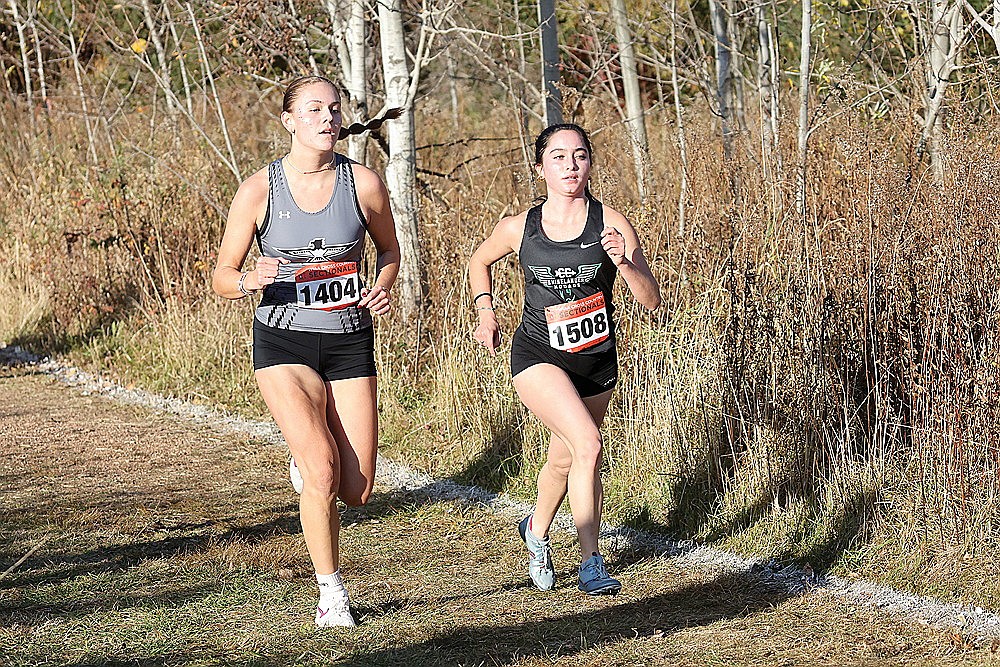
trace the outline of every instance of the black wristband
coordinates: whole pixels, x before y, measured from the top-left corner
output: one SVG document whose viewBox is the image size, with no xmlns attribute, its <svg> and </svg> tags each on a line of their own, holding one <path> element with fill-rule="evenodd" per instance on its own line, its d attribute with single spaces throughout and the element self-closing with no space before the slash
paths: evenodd
<svg viewBox="0 0 1000 667">
<path fill-rule="evenodd" d="M 489 296 L 492 300 L 493 296 L 494 295 L 490 292 L 482 292 L 473 297 L 472 301 L 473 301 L 474 306 L 477 302 L 477 300 L 483 296 Z"/>
</svg>

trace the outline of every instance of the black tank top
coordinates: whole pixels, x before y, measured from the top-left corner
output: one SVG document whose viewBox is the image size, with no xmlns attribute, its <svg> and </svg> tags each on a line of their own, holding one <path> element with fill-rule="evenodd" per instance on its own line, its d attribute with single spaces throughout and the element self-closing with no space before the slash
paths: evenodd
<svg viewBox="0 0 1000 667">
<path fill-rule="evenodd" d="M 536 206 L 528 211 L 518 256 L 525 278 L 525 295 L 521 327 L 529 337 L 559 350 L 575 352 L 601 353 L 615 346 L 612 291 L 617 269 L 601 245 L 601 235 L 604 225 L 602 203 L 589 197 L 587 219 L 582 235 L 570 241 L 554 241 L 548 238 L 542 229 L 542 206 Z"/>
</svg>

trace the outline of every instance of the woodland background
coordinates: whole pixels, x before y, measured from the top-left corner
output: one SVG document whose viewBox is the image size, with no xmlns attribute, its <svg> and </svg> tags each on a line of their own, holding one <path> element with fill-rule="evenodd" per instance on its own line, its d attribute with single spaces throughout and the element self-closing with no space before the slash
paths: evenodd
<svg viewBox="0 0 1000 667">
<path fill-rule="evenodd" d="M 997 607 L 1000 468 L 998 373 L 998 56 L 1000 0 L 791 2 L 735 0 L 589 3 L 318 0 L 233 2 L 6 0 L 0 26 L 3 87 L 0 115 L 0 341 L 70 358 L 124 382 L 253 415 L 264 415 L 249 366 L 250 301 L 226 302 L 210 294 L 209 279 L 229 202 L 240 180 L 288 148 L 277 119 L 283 84 L 293 76 L 318 70 L 339 80 L 355 121 L 399 105 L 409 113 L 344 150 L 385 174 L 407 262 L 394 314 L 376 327 L 385 454 L 436 474 L 528 497 L 544 452 L 545 434 L 517 403 L 504 359 L 488 359 L 472 343 L 473 318 L 463 269 L 471 251 L 501 217 L 526 207 L 538 193 L 529 165 L 534 134 L 560 115 L 590 129 L 595 146 L 594 193 L 634 221 L 664 292 L 665 305 L 652 316 L 620 295 L 622 377 L 606 428 L 607 519 L 752 554 L 870 578 L 915 591 Z M 511 261 L 496 272 L 502 323 L 512 331 L 520 302 L 517 267 Z"/>
</svg>

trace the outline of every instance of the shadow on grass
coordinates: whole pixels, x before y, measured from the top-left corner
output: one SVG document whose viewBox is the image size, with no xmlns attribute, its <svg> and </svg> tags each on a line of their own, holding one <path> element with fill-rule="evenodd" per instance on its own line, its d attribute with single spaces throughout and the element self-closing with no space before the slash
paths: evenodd
<svg viewBox="0 0 1000 667">
<path fill-rule="evenodd" d="M 664 635 L 685 628 L 708 625 L 722 620 L 750 616 L 770 609 L 791 597 L 789 592 L 765 587 L 752 575 L 734 574 L 720 576 L 706 583 L 693 585 L 636 601 L 554 617 L 487 627 L 459 627 L 412 645 L 360 651 L 348 656 L 339 664 L 356 666 L 452 664 L 457 665 L 507 665 L 532 657 L 549 659 L 562 658 L 627 640 Z M 580 607 L 589 606 L 583 599 Z"/>
<path fill-rule="evenodd" d="M 521 421 L 516 414 L 510 414 L 503 425 L 494 430 L 492 440 L 483 452 L 471 460 L 463 470 L 453 477 L 457 483 L 475 485 L 487 490 L 495 492 L 503 491 L 511 480 L 515 479 L 521 474 L 523 461 L 523 433 Z"/>
</svg>

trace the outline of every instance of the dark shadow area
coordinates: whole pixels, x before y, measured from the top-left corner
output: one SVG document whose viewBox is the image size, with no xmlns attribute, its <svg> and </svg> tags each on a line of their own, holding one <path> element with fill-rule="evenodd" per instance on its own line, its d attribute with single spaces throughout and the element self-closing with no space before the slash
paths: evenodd
<svg viewBox="0 0 1000 667">
<path fill-rule="evenodd" d="M 750 575 L 722 575 L 714 580 L 636 601 L 528 623 L 514 623 L 493 627 L 465 627 L 452 630 L 413 645 L 365 651 L 348 656 L 339 664 L 370 667 L 394 665 L 505 665 L 532 657 L 543 658 L 557 655 L 563 658 L 604 645 L 697 626 L 705 626 L 722 620 L 750 616 L 772 608 L 791 597 L 788 592 L 763 586 L 760 580 Z"/>
<path fill-rule="evenodd" d="M 510 480 L 521 475 L 523 460 L 523 445 L 522 422 L 515 413 L 507 416 L 506 422 L 500 427 L 494 430 L 491 442 L 480 454 L 471 460 L 463 470 L 453 477 L 457 483 L 475 485 L 492 492 L 502 492 Z"/>
<path fill-rule="evenodd" d="M 865 537 L 864 531 L 867 524 L 867 513 L 877 506 L 882 498 L 881 493 L 874 491 L 852 495 L 831 521 L 833 529 L 827 538 L 813 545 L 796 560 L 807 562 L 817 570 L 824 571 L 829 569 L 838 559 L 843 552 L 855 546 L 860 537 Z"/>
<path fill-rule="evenodd" d="M 196 553 L 230 543 L 239 542 L 249 544 L 262 543 L 275 536 L 301 533 L 296 505 L 268 508 L 268 514 L 280 514 L 272 520 L 252 525 L 238 525 L 244 518 L 221 518 L 203 523 L 178 525 L 165 529 L 169 536 L 154 540 L 136 541 L 127 544 L 103 546 L 78 552 L 50 548 L 58 544 L 58 540 L 53 540 L 21 566 L 24 573 L 13 572 L 0 582 L 0 590 L 68 580 L 80 576 L 101 573 L 120 572 L 148 560 L 168 558 L 175 555 Z M 15 605 L 11 607 L 0 607 L 0 621 L 16 611 L 25 612 L 26 608 Z M 13 562 L 19 557 L 5 547 L 0 553 L 0 558 Z M 39 565 L 39 561 L 44 561 L 44 568 Z"/>
</svg>

